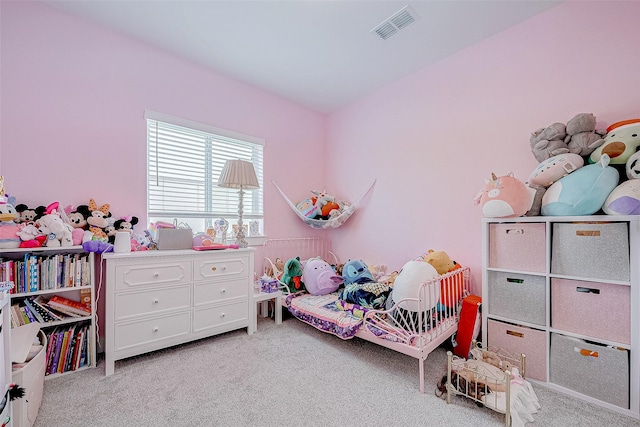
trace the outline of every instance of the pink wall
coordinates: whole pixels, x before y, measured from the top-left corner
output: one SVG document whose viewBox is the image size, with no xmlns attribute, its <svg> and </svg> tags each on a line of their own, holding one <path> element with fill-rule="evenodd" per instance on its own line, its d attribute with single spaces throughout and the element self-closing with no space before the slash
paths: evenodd
<svg viewBox="0 0 640 427">
<path fill-rule="evenodd" d="M 471 201 L 492 171 L 501 176 L 511 171 L 523 181 L 538 164 L 529 149 L 529 136 L 532 131 L 558 121 L 565 123 L 577 113 L 593 112 L 603 127 L 619 120 L 639 117 L 640 57 L 635 54 L 640 43 L 637 20 L 640 15 L 640 2 L 566 2 L 468 49 L 399 81 L 329 116 L 326 154 L 333 153 L 327 165 L 327 176 L 332 187 L 340 186 L 344 193 L 353 194 L 373 177 L 378 179 L 376 186 L 364 207 L 343 227 L 332 232 L 333 247 L 343 258 L 356 257 L 375 263 L 385 262 L 394 270 L 429 248 L 447 251 L 454 259 L 472 268 L 476 290 L 480 293 L 481 243 L 481 212 Z"/>
<path fill-rule="evenodd" d="M 306 159 L 322 159 L 325 134 L 325 117 L 283 99 L 215 73 L 157 49 L 63 13 L 38 2 L 1 2 L 1 39 L 2 75 L 1 83 L 0 172 L 7 181 L 7 191 L 28 205 L 47 204 L 58 199 L 62 204 L 85 204 L 93 197 L 99 204 L 110 203 L 113 216 L 135 215 L 143 219 L 140 227 L 145 227 L 146 209 L 146 123 L 142 114 L 147 109 L 258 137 L 265 139 L 265 212 L 266 232 L 270 237 L 299 236 L 308 234 L 308 229 L 297 221 L 271 183 L 272 179 L 283 185 L 292 175 L 298 177 L 285 185 L 294 195 L 325 185 L 322 165 L 311 174 L 297 153 L 303 145 Z"/>
</svg>

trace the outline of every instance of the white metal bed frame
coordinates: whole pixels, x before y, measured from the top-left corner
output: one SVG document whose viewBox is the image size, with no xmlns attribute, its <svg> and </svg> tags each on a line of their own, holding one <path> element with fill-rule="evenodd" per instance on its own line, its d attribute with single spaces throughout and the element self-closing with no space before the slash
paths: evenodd
<svg viewBox="0 0 640 427">
<path fill-rule="evenodd" d="M 457 330 L 462 298 L 469 294 L 470 286 L 470 271 L 468 267 L 463 267 L 421 284 L 418 293 L 419 297 L 397 301 L 389 310 L 370 310 L 365 314 L 362 325 L 358 330 L 355 336 L 409 356 L 418 359 L 420 382 L 419 391 L 424 394 L 424 363 L 430 353 L 454 334 Z M 273 261 L 277 256 L 285 261 L 298 255 L 302 260 L 317 256 L 321 256 L 330 263 L 338 261 L 327 240 L 321 237 L 281 239 L 268 240 L 265 244 L 265 266 L 277 270 Z M 395 314 L 410 301 L 418 301 L 419 315 L 399 318 Z M 434 310 L 435 303 L 430 305 L 428 301 L 435 301 L 437 295 L 440 295 L 440 300 L 456 302 L 450 307 L 442 305 L 440 309 Z M 441 291 L 441 280 L 448 280 L 450 285 Z M 284 294 L 288 293 L 288 288 L 281 283 L 281 288 Z M 385 331 L 384 337 L 376 335 L 374 331 Z"/>
</svg>

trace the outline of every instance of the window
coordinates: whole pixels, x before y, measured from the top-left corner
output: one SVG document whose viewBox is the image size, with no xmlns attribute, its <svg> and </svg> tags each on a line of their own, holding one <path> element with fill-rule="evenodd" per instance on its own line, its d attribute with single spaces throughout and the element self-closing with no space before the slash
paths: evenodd
<svg viewBox="0 0 640 427">
<path fill-rule="evenodd" d="M 263 227 L 263 140 L 253 137 L 232 132 L 146 110 L 147 131 L 147 209 L 150 222 L 162 221 L 189 225 L 194 232 L 205 232 L 218 218 L 224 218 L 231 224 L 236 224 L 238 217 L 238 190 L 217 187 L 218 178 L 227 159 L 242 159 L 253 163 L 261 188 L 256 190 L 245 191 L 243 201 L 243 223 L 248 225 L 252 221 L 257 221 L 262 235 Z"/>
</svg>

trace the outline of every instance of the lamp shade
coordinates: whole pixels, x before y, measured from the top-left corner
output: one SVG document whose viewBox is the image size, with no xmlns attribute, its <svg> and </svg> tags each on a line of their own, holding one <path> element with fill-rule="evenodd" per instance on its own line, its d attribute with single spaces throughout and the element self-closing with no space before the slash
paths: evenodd
<svg viewBox="0 0 640 427">
<path fill-rule="evenodd" d="M 233 160 L 227 160 L 220 175 L 218 182 L 218 186 L 228 188 L 243 189 L 243 190 L 260 188 L 253 164 L 250 162 L 238 159 Z"/>
</svg>

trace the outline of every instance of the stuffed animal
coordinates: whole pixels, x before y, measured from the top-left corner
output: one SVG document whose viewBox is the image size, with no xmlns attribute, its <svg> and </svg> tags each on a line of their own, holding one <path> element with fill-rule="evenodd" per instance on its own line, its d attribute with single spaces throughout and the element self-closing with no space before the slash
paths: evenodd
<svg viewBox="0 0 640 427">
<path fill-rule="evenodd" d="M 534 190 L 529 188 L 519 180 L 513 176 L 513 173 L 499 177 L 492 173 L 492 178 L 485 180 L 485 187 L 474 199 L 474 204 L 482 206 L 482 212 L 485 217 L 518 217 L 523 215 L 531 208 L 534 194 Z"/>
<path fill-rule="evenodd" d="M 587 165 L 562 178 L 550 186 L 547 190 L 542 201 L 541 213 L 546 216 L 573 215 L 590 215 L 600 210 L 609 194 L 618 185 L 619 174 L 617 170 L 609 165 L 608 157 L 605 153 L 597 164 Z"/>
<path fill-rule="evenodd" d="M 19 246 L 21 248 L 28 248 L 41 247 L 45 244 L 46 240 L 46 236 L 42 234 L 38 228 L 32 223 L 22 223 L 17 225 L 19 230 L 17 233 L 21 240 L 22 240 Z"/>
<path fill-rule="evenodd" d="M 270 265 L 266 265 L 264 269 L 264 275 L 269 276 L 267 277 L 275 278 L 280 280 L 282 278 L 285 265 L 281 258 L 277 257 L 273 263 L 274 264 L 269 263 Z"/>
<path fill-rule="evenodd" d="M 632 155 L 637 152 L 640 145 L 640 119 L 632 119 L 614 123 L 607 128 L 607 132 L 603 144 L 592 152 L 589 158 L 590 163 L 598 163 L 603 155 L 606 154 L 610 157 L 609 163 L 613 165 L 624 165 Z"/>
<path fill-rule="evenodd" d="M 594 115 L 590 113 L 580 113 L 573 117 L 566 125 L 566 131 L 567 135 L 564 140 L 568 148 L 570 153 L 576 154 L 582 156 L 589 156 L 593 151 L 604 143 L 603 137 L 606 132 L 596 130 L 596 119 Z"/>
<path fill-rule="evenodd" d="M 282 268 L 283 273 L 280 279 L 280 281 L 286 285 L 290 293 L 294 293 L 300 291 L 305 290 L 305 286 L 303 282 L 302 283 L 303 267 L 298 256 L 297 258 L 292 258 L 287 261 Z"/>
<path fill-rule="evenodd" d="M 91 199 L 87 208 L 88 213 L 87 218 L 87 222 L 89 226 L 89 229 L 93 234 L 95 238 L 107 240 L 107 235 L 103 229 L 109 225 L 107 218 L 111 217 L 110 206 L 109 204 L 104 204 L 100 206 L 97 205 L 94 199 Z"/>
<path fill-rule="evenodd" d="M 345 285 L 356 283 L 374 282 L 373 276 L 369 269 L 364 261 L 360 260 L 349 260 L 343 265 L 342 270 L 342 276 Z"/>
<path fill-rule="evenodd" d="M 18 223 L 32 223 L 46 213 L 46 206 L 39 206 L 35 208 L 30 208 L 25 204 L 19 204 L 14 207 L 19 214 L 14 221 Z"/>
<path fill-rule="evenodd" d="M 537 161 L 541 162 L 549 158 L 560 154 L 564 154 L 570 152 L 564 140 L 566 136 L 566 125 L 562 123 L 557 122 L 545 128 L 541 128 L 533 132 L 530 137 L 530 146 L 533 154 Z"/>
<path fill-rule="evenodd" d="M 54 212 L 43 216 L 36 221 L 36 225 L 41 233 L 48 237 L 45 246 L 50 247 L 71 246 L 73 245 L 72 232 L 72 227 L 68 224 L 64 222 L 58 213 Z"/>
<path fill-rule="evenodd" d="M 540 163 L 529 176 L 528 182 L 530 186 L 537 185 L 548 187 L 559 179 L 578 169 L 584 165 L 584 159 L 578 154 L 568 153 L 554 156 Z"/>
<path fill-rule="evenodd" d="M 19 231 L 18 224 L 16 224 L 15 220 L 19 215 L 14 205 L 8 200 L 0 200 L 0 248 L 17 248 L 20 246 L 21 240 L 17 233 Z"/>
<path fill-rule="evenodd" d="M 299 202 L 296 207 L 301 213 L 304 217 L 309 218 L 315 218 L 320 212 L 318 212 L 317 208 L 314 203 L 309 197 Z"/>
<path fill-rule="evenodd" d="M 324 295 L 336 291 L 338 288 L 345 280 L 341 277 L 336 275 L 332 267 L 325 261 L 318 258 L 308 260 L 304 266 L 302 279 L 308 292 L 313 295 Z"/>
<path fill-rule="evenodd" d="M 640 151 L 639 151 L 630 156 L 625 165 L 625 169 L 626 175 L 628 179 L 636 179 L 640 178 Z"/>
<path fill-rule="evenodd" d="M 127 217 L 123 217 L 115 221 L 114 225 L 117 232 L 118 231 L 126 231 L 130 233 L 133 233 L 133 228 L 139 221 L 137 217 L 133 216 L 129 216 Z"/>
<path fill-rule="evenodd" d="M 438 276 L 436 269 L 430 264 L 422 261 L 409 261 L 404 265 L 394 281 L 392 298 L 394 302 L 399 303 L 398 306 L 406 310 L 414 312 L 419 311 L 419 292 L 421 284 L 429 280 Z M 440 286 L 435 286 L 435 295 L 428 295 L 433 299 L 426 301 L 427 305 L 425 308 L 430 309 L 434 308 L 440 300 Z"/>
<path fill-rule="evenodd" d="M 81 205 L 76 208 L 69 205 L 64 210 L 66 214 L 68 223 L 75 229 L 87 229 L 87 219 L 90 214 L 89 209 L 87 205 Z"/>
<path fill-rule="evenodd" d="M 454 270 L 456 265 L 454 261 L 452 261 L 447 253 L 443 251 L 435 251 L 431 248 L 423 257 L 423 261 L 428 263 L 432 265 L 440 275 L 448 273 L 450 271 Z"/>
<path fill-rule="evenodd" d="M 612 190 L 610 194 L 607 197 L 602 207 L 605 214 L 612 215 L 640 215 L 640 179 L 632 179 L 623 182 Z"/>
</svg>

